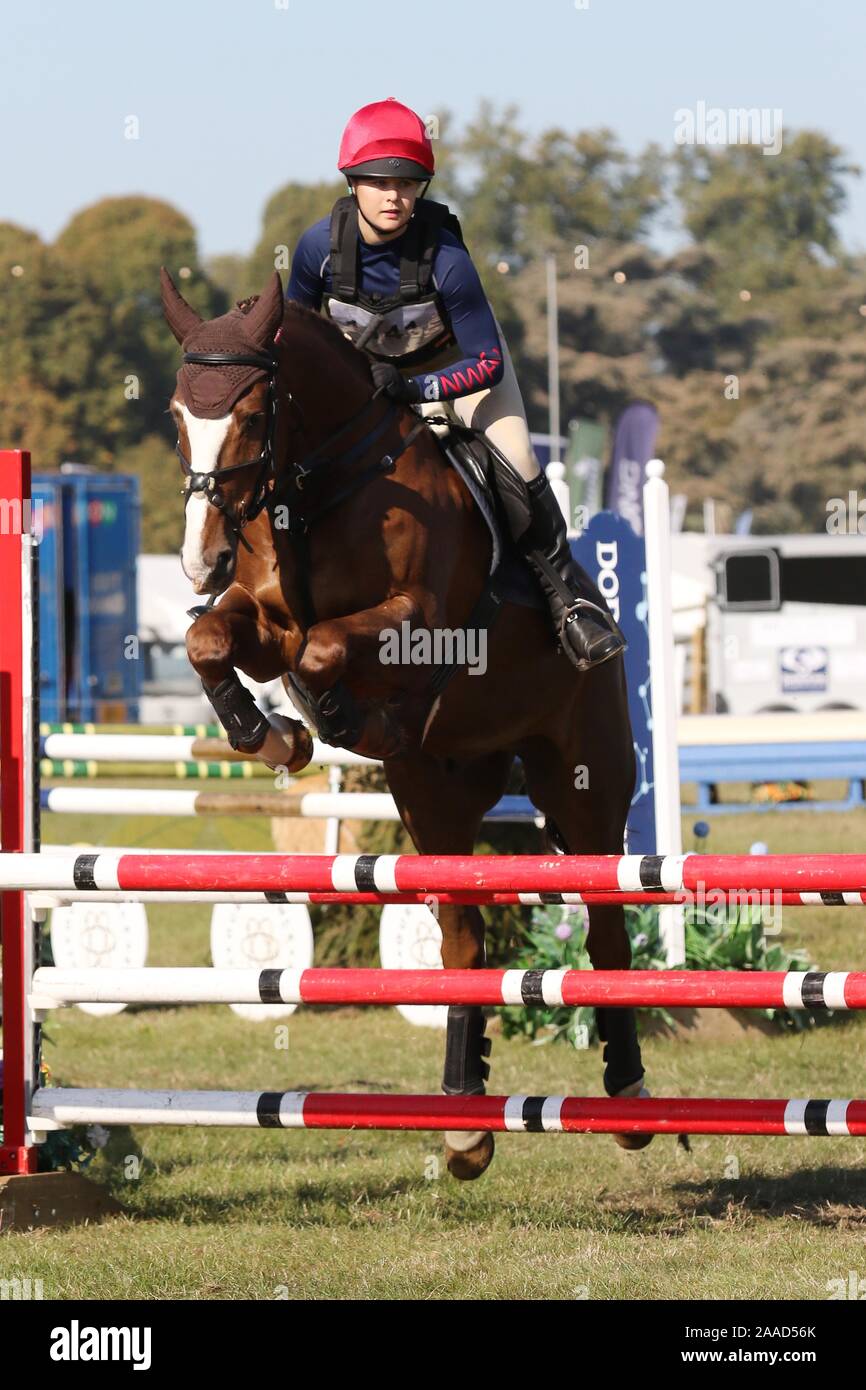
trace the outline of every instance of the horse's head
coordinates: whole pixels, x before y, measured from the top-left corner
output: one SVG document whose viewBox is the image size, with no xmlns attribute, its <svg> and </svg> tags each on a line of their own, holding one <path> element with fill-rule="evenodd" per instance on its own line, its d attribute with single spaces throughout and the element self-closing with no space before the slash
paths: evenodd
<svg viewBox="0 0 866 1390">
<path fill-rule="evenodd" d="M 277 366 L 274 338 L 283 320 L 284 302 L 280 277 L 275 272 L 265 291 L 244 312 L 240 309 L 206 322 L 184 300 L 164 267 L 161 273 L 162 299 L 166 320 L 185 353 L 169 408 L 178 430 L 177 448 L 185 478 L 185 534 L 180 560 L 197 593 L 222 593 L 235 576 L 238 543 L 244 526 L 264 508 L 272 474 L 275 413 L 274 378 Z"/>
</svg>

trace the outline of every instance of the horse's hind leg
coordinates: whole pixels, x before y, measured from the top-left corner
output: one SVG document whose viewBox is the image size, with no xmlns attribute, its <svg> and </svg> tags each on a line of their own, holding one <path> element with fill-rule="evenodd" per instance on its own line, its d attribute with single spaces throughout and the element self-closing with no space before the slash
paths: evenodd
<svg viewBox="0 0 866 1390">
<path fill-rule="evenodd" d="M 622 854 L 626 820 L 634 787 L 634 759 L 627 713 L 622 721 L 624 693 L 619 691 L 620 662 L 613 662 L 584 678 L 592 691 L 556 743 L 550 738 L 532 738 L 518 748 L 526 773 L 529 795 L 556 828 L 568 852 L 584 854 Z M 644 1074 L 633 1009 L 597 1008 L 596 1017 L 604 1051 L 604 1088 L 609 1096 L 638 1096 L 641 1091 Z M 587 950 L 595 969 L 626 970 L 631 967 L 631 948 L 622 905 L 588 907 L 589 926 Z M 615 1135 L 619 1146 L 635 1150 L 651 1142 L 651 1135 Z"/>
<path fill-rule="evenodd" d="M 467 764 L 451 765 L 419 753 L 385 761 L 386 775 L 402 819 L 418 851 L 425 854 L 471 854 L 485 811 L 503 795 L 513 755 L 497 754 Z M 489 1070 L 490 1040 L 485 1038 L 485 1019 L 480 1006 L 449 1006 L 443 1088 L 445 1094 L 483 1095 Z M 478 907 L 439 904 L 438 917 L 442 933 L 442 957 L 445 968 L 475 969 L 485 965 L 484 921 Z M 456 1131 L 445 1133 L 446 1163 L 452 1175 L 463 1180 L 476 1179 L 490 1164 L 494 1151 L 493 1134 L 483 1131 Z"/>
</svg>

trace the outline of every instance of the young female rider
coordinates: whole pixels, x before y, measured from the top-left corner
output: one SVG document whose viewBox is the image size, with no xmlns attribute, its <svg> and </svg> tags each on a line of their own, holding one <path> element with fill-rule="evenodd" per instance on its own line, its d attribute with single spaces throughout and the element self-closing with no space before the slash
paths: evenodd
<svg viewBox="0 0 866 1390">
<path fill-rule="evenodd" d="M 522 401 L 508 349 L 452 215 L 444 205 L 422 199 L 435 168 L 432 146 L 421 118 L 393 98 L 363 107 L 350 118 L 341 142 L 338 166 L 349 182 L 350 196 L 339 199 L 331 214 L 303 232 L 293 258 L 287 298 L 327 313 L 351 340 L 371 354 L 373 380 L 393 399 L 405 402 L 450 402 L 461 422 L 482 431 L 524 481 L 530 524 L 523 518 L 513 537 L 541 582 L 563 650 L 581 671 L 619 654 L 625 647 L 595 586 L 570 555 L 563 515 L 534 454 Z"/>
</svg>

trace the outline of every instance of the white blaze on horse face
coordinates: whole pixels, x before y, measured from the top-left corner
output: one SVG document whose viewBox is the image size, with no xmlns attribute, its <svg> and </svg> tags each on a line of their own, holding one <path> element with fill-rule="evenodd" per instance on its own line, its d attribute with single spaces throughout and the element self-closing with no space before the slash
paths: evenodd
<svg viewBox="0 0 866 1390">
<path fill-rule="evenodd" d="M 232 413 L 218 419 L 206 419 L 194 416 L 184 404 L 176 403 L 175 414 L 182 415 L 189 443 L 188 459 L 194 472 L 205 474 L 215 472 L 221 450 L 233 418 Z M 186 508 L 184 540 L 181 553 L 182 569 L 196 588 L 208 580 L 212 568 L 204 561 L 205 531 L 211 507 L 203 493 L 193 493 L 189 499 Z"/>
</svg>

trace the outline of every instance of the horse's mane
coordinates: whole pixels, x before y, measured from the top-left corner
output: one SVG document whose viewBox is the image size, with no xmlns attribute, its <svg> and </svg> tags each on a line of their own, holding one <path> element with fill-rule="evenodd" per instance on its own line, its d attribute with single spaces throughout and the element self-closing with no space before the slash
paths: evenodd
<svg viewBox="0 0 866 1390">
<path fill-rule="evenodd" d="M 321 337 L 326 347 L 341 357 L 346 366 L 365 382 L 369 382 L 369 368 L 367 359 L 328 317 L 295 301 L 287 301 L 284 306 L 284 314 L 281 327 L 284 336 L 294 328 L 309 329 Z M 245 315 L 260 296 L 254 295 L 237 303 L 237 309 Z"/>
<path fill-rule="evenodd" d="M 285 335 L 293 328 L 310 329 L 321 338 L 325 347 L 339 356 L 349 370 L 366 383 L 369 383 L 369 363 L 365 354 L 354 346 L 333 321 L 317 311 L 313 310 L 294 301 L 287 301 L 283 321 L 283 331 Z"/>
</svg>

